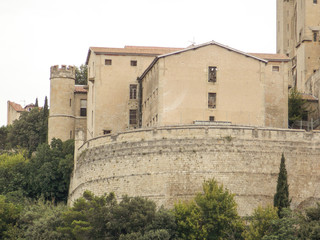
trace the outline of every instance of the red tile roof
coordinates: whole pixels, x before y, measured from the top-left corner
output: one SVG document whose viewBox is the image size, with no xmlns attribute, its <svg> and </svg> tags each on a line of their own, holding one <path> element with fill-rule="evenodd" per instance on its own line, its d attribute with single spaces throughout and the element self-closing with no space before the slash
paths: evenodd
<svg viewBox="0 0 320 240">
<path fill-rule="evenodd" d="M 86 86 L 84 85 L 75 85 L 75 87 L 74 92 L 77 93 L 87 93 L 87 89 L 83 88 Z"/>
<path fill-rule="evenodd" d="M 24 107 L 23 109 L 21 105 L 10 101 L 8 101 L 8 103 L 14 110 L 18 112 L 22 112 L 25 111 Z"/>
</svg>

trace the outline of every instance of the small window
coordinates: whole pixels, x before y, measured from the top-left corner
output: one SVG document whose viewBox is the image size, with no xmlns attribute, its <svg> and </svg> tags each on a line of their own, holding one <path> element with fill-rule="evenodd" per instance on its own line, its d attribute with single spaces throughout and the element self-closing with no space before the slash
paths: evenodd
<svg viewBox="0 0 320 240">
<path fill-rule="evenodd" d="M 137 85 L 135 84 L 130 84 L 130 99 L 137 99 Z"/>
<path fill-rule="evenodd" d="M 105 59 L 105 65 L 112 65 L 112 60 L 110 59 Z"/>
<path fill-rule="evenodd" d="M 83 99 L 81 99 L 80 102 L 80 116 L 86 116 L 87 114 L 87 100 Z"/>
<path fill-rule="evenodd" d="M 208 108 L 216 108 L 216 93 L 208 93 Z"/>
<path fill-rule="evenodd" d="M 280 68 L 279 66 L 272 66 L 272 71 L 275 72 L 279 72 Z"/>
<path fill-rule="evenodd" d="M 137 123 L 137 110 L 130 110 L 129 113 L 129 124 L 132 125 L 136 125 Z"/>
<path fill-rule="evenodd" d="M 216 82 L 217 79 L 216 78 L 217 67 L 212 67 L 211 65 L 208 69 L 208 82 Z"/>
<path fill-rule="evenodd" d="M 318 32 L 317 31 L 313 31 L 313 40 L 315 43 L 318 39 Z"/>
<path fill-rule="evenodd" d="M 317 4 L 317 0 L 313 0 L 313 3 L 316 4 Z"/>
<path fill-rule="evenodd" d="M 215 117 L 213 116 L 209 116 L 209 120 L 210 122 L 214 122 L 215 121 Z"/>
<path fill-rule="evenodd" d="M 130 65 L 133 66 L 137 66 L 137 61 L 135 60 L 131 60 Z"/>
<path fill-rule="evenodd" d="M 111 134 L 111 130 L 103 130 L 103 134 L 106 135 L 107 134 Z"/>
</svg>

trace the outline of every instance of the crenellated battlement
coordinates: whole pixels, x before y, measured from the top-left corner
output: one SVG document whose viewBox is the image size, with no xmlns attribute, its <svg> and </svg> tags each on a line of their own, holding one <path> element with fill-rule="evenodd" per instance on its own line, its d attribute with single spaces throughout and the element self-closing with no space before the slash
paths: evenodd
<svg viewBox="0 0 320 240">
<path fill-rule="evenodd" d="M 58 66 L 60 65 L 55 65 L 50 68 L 50 79 L 55 78 L 70 78 L 75 79 L 75 67 L 70 65 L 61 65 L 61 67 Z"/>
</svg>

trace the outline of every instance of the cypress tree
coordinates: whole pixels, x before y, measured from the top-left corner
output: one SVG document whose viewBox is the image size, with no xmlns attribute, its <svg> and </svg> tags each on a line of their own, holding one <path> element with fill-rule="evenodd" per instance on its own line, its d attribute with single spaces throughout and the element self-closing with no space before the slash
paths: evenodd
<svg viewBox="0 0 320 240">
<path fill-rule="evenodd" d="M 35 105 L 35 107 L 38 107 L 38 98 L 36 98 Z"/>
<path fill-rule="evenodd" d="M 289 186 L 287 180 L 287 172 L 285 164 L 285 159 L 284 154 L 282 154 L 280 166 L 280 169 L 277 182 L 277 186 L 276 193 L 274 196 L 274 207 L 277 207 L 278 209 L 278 214 L 280 218 L 280 216 L 281 210 L 284 208 L 288 208 L 290 207 L 289 192 Z"/>
</svg>

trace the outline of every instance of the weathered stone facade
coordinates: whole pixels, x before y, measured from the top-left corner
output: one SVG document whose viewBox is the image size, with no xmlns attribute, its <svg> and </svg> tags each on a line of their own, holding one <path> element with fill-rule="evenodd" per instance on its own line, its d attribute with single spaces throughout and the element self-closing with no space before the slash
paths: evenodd
<svg viewBox="0 0 320 240">
<path fill-rule="evenodd" d="M 69 202 L 71 203 L 87 189 L 97 194 L 102 194 L 114 191 L 119 199 L 124 194 L 131 196 L 142 196 L 156 201 L 158 205 L 170 207 L 178 200 L 191 198 L 195 192 L 200 191 L 204 179 L 215 178 L 227 188 L 236 195 L 239 214 L 243 216 L 250 214 L 254 208 L 260 205 L 272 204 L 275 191 L 281 156 L 283 152 L 285 156 L 293 208 L 301 206 L 320 199 L 320 167 L 319 163 L 320 149 L 320 131 L 306 132 L 302 130 L 292 130 L 269 128 L 261 128 L 234 126 L 208 126 L 186 125 L 187 126 L 162 127 L 151 129 L 139 129 L 112 135 L 98 137 L 88 141 L 79 149 L 70 188 Z"/>
</svg>

